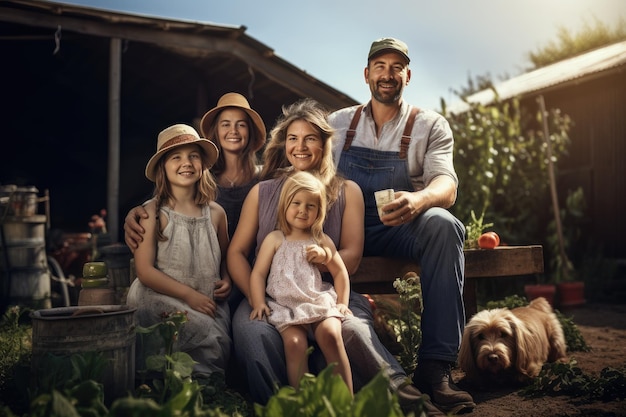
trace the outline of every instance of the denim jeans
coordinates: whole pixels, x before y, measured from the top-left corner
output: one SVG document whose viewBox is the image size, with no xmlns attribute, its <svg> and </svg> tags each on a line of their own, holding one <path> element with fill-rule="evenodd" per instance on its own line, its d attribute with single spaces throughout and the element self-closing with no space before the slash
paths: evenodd
<svg viewBox="0 0 626 417">
<path fill-rule="evenodd" d="M 233 318 L 233 343 L 237 359 L 246 373 L 251 397 L 256 403 L 265 404 L 274 393 L 276 387 L 288 384 L 282 339 L 275 327 L 265 321 L 249 319 L 251 308 L 245 298 L 240 304 Z M 345 346 L 351 364 L 355 392 L 365 385 L 382 369 L 390 381 L 391 389 L 395 390 L 405 381 L 407 375 L 395 358 L 381 343 L 373 328 L 373 315 L 368 301 L 361 295 L 352 291 L 350 295 L 349 307 L 355 316 L 348 316 L 342 323 L 342 332 Z M 321 350 L 316 348 L 308 361 L 311 372 L 318 372 L 326 366 Z"/>
</svg>

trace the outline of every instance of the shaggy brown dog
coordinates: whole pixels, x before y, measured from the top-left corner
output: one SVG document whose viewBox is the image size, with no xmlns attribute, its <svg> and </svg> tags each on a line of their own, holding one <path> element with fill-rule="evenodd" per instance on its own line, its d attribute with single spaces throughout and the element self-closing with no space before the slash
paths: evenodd
<svg viewBox="0 0 626 417">
<path fill-rule="evenodd" d="M 468 379 L 483 383 L 527 383 L 538 375 L 544 363 L 558 360 L 566 357 L 566 343 L 561 325 L 548 302 L 542 297 L 538 297 L 527 306 L 512 309 L 502 308 L 481 311 L 473 316 L 465 328 L 459 354 L 459 366 L 465 372 Z"/>
</svg>

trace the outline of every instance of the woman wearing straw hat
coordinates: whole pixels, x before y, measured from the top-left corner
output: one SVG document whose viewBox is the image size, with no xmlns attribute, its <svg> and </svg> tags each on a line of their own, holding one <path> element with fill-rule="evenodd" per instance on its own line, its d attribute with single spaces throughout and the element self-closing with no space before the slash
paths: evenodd
<svg viewBox="0 0 626 417">
<path fill-rule="evenodd" d="M 215 202 L 216 184 L 209 169 L 218 158 L 218 149 L 211 141 L 201 138 L 193 127 L 183 124 L 175 124 L 158 133 L 157 152 L 150 158 L 145 170 L 145 176 L 156 184 L 153 198 L 145 206 L 148 217 L 141 220 L 141 225 L 145 230 L 144 238 L 134 253 L 137 278 L 130 287 L 127 299 L 128 304 L 137 308 L 136 317 L 141 326 L 147 327 L 160 322 L 163 315 L 179 311 L 186 312 L 189 319 L 180 330 L 177 340 L 177 349 L 187 353 L 197 362 L 194 366 L 194 375 L 205 375 L 215 372 L 225 373 L 231 350 L 229 305 L 226 301 L 232 287 L 225 263 L 226 250 L 228 245 L 227 221 L 224 209 Z M 156 346 L 149 343 L 148 349 L 142 352 L 147 355 L 155 353 Z"/>
<path fill-rule="evenodd" d="M 218 187 L 218 195 L 217 202 L 227 211 L 229 227 L 229 236 L 232 237 L 239 219 L 242 203 L 249 191 L 258 181 L 257 158 L 256 154 L 264 145 L 266 138 L 266 127 L 259 114 L 251 108 L 245 97 L 240 94 L 231 92 L 223 95 L 218 101 L 217 106 L 205 113 L 200 124 L 200 128 L 202 136 L 211 140 L 216 144 L 220 152 L 217 160 L 211 171 L 216 179 Z"/>
</svg>

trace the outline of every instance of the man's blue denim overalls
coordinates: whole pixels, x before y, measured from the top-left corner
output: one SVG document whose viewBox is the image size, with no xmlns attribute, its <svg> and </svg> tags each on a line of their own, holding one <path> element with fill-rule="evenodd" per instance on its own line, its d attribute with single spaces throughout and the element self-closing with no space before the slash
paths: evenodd
<svg viewBox="0 0 626 417">
<path fill-rule="evenodd" d="M 464 234 L 464 225 L 446 210 L 441 208 L 431 208 L 407 224 L 391 227 L 383 225 L 379 219 L 374 195 L 375 191 L 392 188 L 396 191 L 413 191 L 406 158 L 412 123 L 405 130 L 400 151 L 380 151 L 351 145 L 362 107 L 358 107 L 348 133 L 338 166 L 338 171 L 361 186 L 365 202 L 365 239 L 364 256 L 380 256 L 410 258 L 421 265 L 420 278 L 424 303 L 422 317 L 422 341 L 419 354 L 420 359 L 456 361 L 465 319 L 463 300 L 464 260 L 463 250 Z M 408 121 L 414 121 L 415 117 L 411 114 Z"/>
</svg>

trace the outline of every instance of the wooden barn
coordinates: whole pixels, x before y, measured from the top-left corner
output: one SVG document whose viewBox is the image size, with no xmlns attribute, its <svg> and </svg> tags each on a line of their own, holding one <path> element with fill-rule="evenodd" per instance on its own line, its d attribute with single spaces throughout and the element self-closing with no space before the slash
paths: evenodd
<svg viewBox="0 0 626 417">
<path fill-rule="evenodd" d="M 227 26 L 127 14 L 45 1 L 23 0 L 0 1 L 0 55 L 3 63 L 0 67 L 1 93 L 4 104 L 1 116 L 3 150 L 0 157 L 0 184 L 32 185 L 41 190 L 50 189 L 52 227 L 70 231 L 88 231 L 87 224 L 91 216 L 104 208 L 109 208 L 108 224 L 112 236 L 117 237 L 127 211 L 150 195 L 153 186 L 142 176 L 146 161 L 153 152 L 158 132 L 172 123 L 197 124 L 202 115 L 216 104 L 222 94 L 232 91 L 245 95 L 264 120 L 269 130 L 283 106 L 304 97 L 313 97 L 331 110 L 355 104 L 355 100 L 327 85 L 276 55 L 271 48 L 247 35 L 245 26 Z"/>
<path fill-rule="evenodd" d="M 626 234 L 626 224 L 622 216 L 626 211 L 626 170 L 623 158 L 626 152 L 626 41 L 606 46 L 521 75 L 496 85 L 495 89 L 501 101 L 518 96 L 522 105 L 535 114 L 538 110 L 537 97 L 543 96 L 546 109 L 557 108 L 572 118 L 574 125 L 570 132 L 571 143 L 568 156 L 559 160 L 557 184 L 562 204 L 569 191 L 582 186 L 586 198 L 589 221 L 589 226 L 584 237 L 602 247 L 604 256 L 626 262 L 626 246 L 622 240 Z M 468 97 L 469 102 L 486 104 L 494 100 L 494 91 L 485 90 Z M 466 105 L 462 103 L 449 107 L 450 112 L 461 112 Z"/>
</svg>

